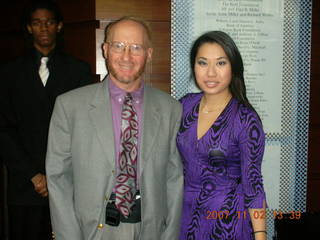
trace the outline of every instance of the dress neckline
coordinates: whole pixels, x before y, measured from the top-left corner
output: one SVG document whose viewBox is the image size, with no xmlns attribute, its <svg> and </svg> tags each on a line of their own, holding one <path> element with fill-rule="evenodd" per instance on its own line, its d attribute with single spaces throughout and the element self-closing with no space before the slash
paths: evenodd
<svg viewBox="0 0 320 240">
<path fill-rule="evenodd" d="M 197 117 L 196 122 L 195 120 L 196 126 L 195 125 L 196 138 L 197 142 L 201 141 L 208 133 L 213 126 L 217 123 L 224 114 L 226 110 L 230 107 L 232 103 L 234 98 L 232 96 L 230 99 L 227 104 L 215 120 L 206 131 L 199 139 L 198 136 L 198 124 L 199 116 L 200 104 L 203 94 L 204 93 L 202 93 L 197 101 L 196 109 Z"/>
</svg>

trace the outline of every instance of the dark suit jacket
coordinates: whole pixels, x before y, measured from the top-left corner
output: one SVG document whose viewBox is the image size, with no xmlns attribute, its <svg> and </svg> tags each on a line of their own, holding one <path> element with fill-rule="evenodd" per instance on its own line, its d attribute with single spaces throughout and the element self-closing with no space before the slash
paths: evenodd
<svg viewBox="0 0 320 240">
<path fill-rule="evenodd" d="M 30 179 L 38 173 L 45 173 L 45 160 L 47 144 L 48 128 L 55 100 L 57 96 L 72 89 L 91 83 L 92 81 L 89 65 L 61 52 L 54 52 L 50 58 L 48 65 L 50 73 L 46 86 L 44 87 L 38 74 L 39 63 L 37 63 L 37 55 L 35 49 L 26 55 L 2 67 L 0 74 L 1 78 L 0 101 L 0 158 L 4 160 L 8 170 L 8 203 L 20 205 L 41 205 L 47 203 L 47 198 L 43 198 L 33 189 L 33 185 Z"/>
</svg>

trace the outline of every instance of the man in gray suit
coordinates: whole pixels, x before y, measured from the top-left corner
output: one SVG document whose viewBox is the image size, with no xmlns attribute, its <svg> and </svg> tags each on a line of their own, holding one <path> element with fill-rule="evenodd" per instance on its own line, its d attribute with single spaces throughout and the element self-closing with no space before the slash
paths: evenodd
<svg viewBox="0 0 320 240">
<path fill-rule="evenodd" d="M 106 38 L 103 48 L 109 74 L 103 82 L 74 90 L 57 98 L 50 126 L 46 166 L 52 224 L 57 240 L 91 240 L 95 239 L 126 240 L 178 240 L 183 186 L 183 175 L 181 162 L 175 141 L 180 122 L 181 107 L 178 102 L 165 93 L 144 85 L 142 77 L 146 63 L 151 60 L 152 50 L 149 30 L 145 23 L 135 18 L 125 17 L 107 26 Z"/>
</svg>

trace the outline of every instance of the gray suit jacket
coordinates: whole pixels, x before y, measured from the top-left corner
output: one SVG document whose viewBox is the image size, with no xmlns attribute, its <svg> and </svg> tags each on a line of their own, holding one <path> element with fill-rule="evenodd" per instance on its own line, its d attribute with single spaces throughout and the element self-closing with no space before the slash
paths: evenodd
<svg viewBox="0 0 320 240">
<path fill-rule="evenodd" d="M 107 199 L 111 194 L 115 178 L 115 153 L 111 109 L 107 81 L 77 89 L 62 95 L 57 98 L 50 124 L 46 167 L 52 223 L 57 240 L 86 240 L 101 239 L 103 231 L 107 231 L 108 225 L 105 225 L 105 210 Z M 181 107 L 179 103 L 164 92 L 145 86 L 144 95 L 144 115 L 139 163 L 141 172 L 140 185 L 142 213 L 141 240 L 173 240 L 178 239 L 180 224 L 183 188 L 183 174 L 181 161 L 176 145 L 176 134 L 180 125 Z"/>
</svg>

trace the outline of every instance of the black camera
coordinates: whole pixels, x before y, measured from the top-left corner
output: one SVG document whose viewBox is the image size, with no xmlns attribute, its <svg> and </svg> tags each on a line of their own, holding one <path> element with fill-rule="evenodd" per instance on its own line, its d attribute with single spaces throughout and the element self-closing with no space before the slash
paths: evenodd
<svg viewBox="0 0 320 240">
<path fill-rule="evenodd" d="M 120 217 L 121 213 L 120 212 L 116 207 L 114 202 L 108 202 L 107 206 L 106 207 L 106 224 L 113 226 L 118 226 L 120 223 Z"/>
<path fill-rule="evenodd" d="M 115 204 L 115 194 L 113 193 L 110 198 L 110 199 L 106 207 L 106 224 L 107 224 L 111 226 L 117 226 L 121 223 L 119 222 L 128 223 L 136 223 L 141 222 L 141 200 L 139 192 L 138 191 L 135 197 L 135 203 L 131 210 L 130 214 L 127 218 L 120 213 Z"/>
</svg>

